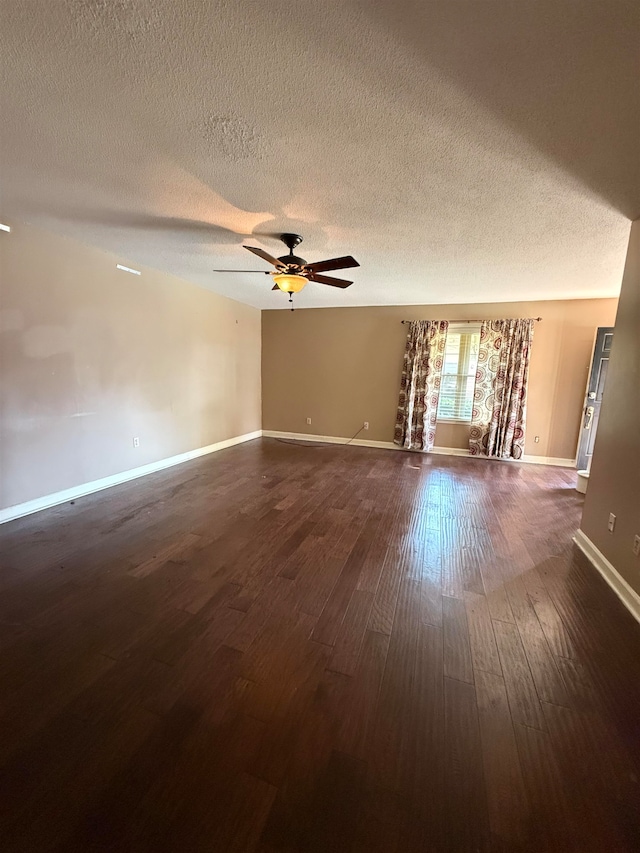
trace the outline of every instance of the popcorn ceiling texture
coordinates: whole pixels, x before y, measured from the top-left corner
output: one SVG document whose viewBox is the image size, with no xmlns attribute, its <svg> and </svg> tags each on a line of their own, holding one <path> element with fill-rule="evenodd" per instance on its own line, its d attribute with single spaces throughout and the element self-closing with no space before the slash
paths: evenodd
<svg viewBox="0 0 640 853">
<path fill-rule="evenodd" d="M 307 0 L 0 0 L 2 192 L 1 217 L 22 219 L 116 253 L 123 263 L 148 265 L 261 308 L 287 307 L 284 295 L 272 292 L 265 276 L 214 274 L 214 267 L 262 268 L 240 245 L 248 239 L 279 255 L 272 235 L 286 229 L 304 234 L 300 253 L 310 261 L 351 252 L 361 263 L 347 292 L 311 284 L 295 299 L 299 307 L 480 302 L 617 296 L 631 220 L 640 214 L 639 102 L 638 93 L 640 6 L 635 0 L 539 0 L 535 2 L 451 0 Z"/>
<path fill-rule="evenodd" d="M 212 116 L 206 118 L 202 123 L 200 131 L 203 139 L 211 145 L 213 151 L 224 157 L 234 160 L 239 160 L 251 158 L 262 158 L 265 145 L 263 137 L 256 128 L 249 126 L 239 118 L 235 116 Z"/>
</svg>

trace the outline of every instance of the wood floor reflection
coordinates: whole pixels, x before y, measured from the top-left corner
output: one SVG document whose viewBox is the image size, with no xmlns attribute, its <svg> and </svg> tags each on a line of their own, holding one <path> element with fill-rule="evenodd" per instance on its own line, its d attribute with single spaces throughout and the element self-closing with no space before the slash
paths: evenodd
<svg viewBox="0 0 640 853">
<path fill-rule="evenodd" d="M 640 628 L 572 543 L 583 501 L 573 487 L 576 473 L 565 469 L 337 446 L 303 446 L 264 438 L 0 527 L 3 564 L 0 604 L 0 845 L 4 851 L 103 851 L 413 853 L 448 851 L 632 851 L 640 845 Z"/>
</svg>

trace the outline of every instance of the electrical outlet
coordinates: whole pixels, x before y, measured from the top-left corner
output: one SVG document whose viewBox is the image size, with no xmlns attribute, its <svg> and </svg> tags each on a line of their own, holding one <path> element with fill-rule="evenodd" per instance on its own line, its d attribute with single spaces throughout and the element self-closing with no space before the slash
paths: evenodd
<svg viewBox="0 0 640 853">
<path fill-rule="evenodd" d="M 365 421 L 363 425 L 364 430 L 368 430 L 369 428 L 369 422 L 367 421 Z"/>
<path fill-rule="evenodd" d="M 534 438 L 534 443 L 539 443 L 540 439 L 540 436 L 536 435 Z"/>
<path fill-rule="evenodd" d="M 137 437 L 133 437 L 133 447 L 135 448 L 139 448 L 140 444 L 140 438 L 136 436 Z"/>
<path fill-rule="evenodd" d="M 311 425 L 312 421 L 313 420 L 309 417 L 307 417 L 306 420 L 307 425 Z"/>
<path fill-rule="evenodd" d="M 616 520 L 616 516 L 612 513 L 609 514 L 608 527 L 608 532 L 613 533 L 615 528 Z"/>
<path fill-rule="evenodd" d="M 636 557 L 640 556 L 640 535 L 635 535 L 633 548 L 633 552 Z"/>
</svg>

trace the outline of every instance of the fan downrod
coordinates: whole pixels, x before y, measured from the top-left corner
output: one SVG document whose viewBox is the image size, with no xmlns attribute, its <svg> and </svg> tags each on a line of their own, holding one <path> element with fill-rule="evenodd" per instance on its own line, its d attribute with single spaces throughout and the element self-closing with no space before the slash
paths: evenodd
<svg viewBox="0 0 640 853">
<path fill-rule="evenodd" d="M 296 266 L 301 269 L 306 266 L 306 260 L 293 254 L 293 249 L 301 243 L 303 239 L 300 235 L 289 233 L 284 233 L 280 235 L 281 241 L 289 248 L 289 254 L 278 258 L 283 264 L 289 267 Z"/>
</svg>

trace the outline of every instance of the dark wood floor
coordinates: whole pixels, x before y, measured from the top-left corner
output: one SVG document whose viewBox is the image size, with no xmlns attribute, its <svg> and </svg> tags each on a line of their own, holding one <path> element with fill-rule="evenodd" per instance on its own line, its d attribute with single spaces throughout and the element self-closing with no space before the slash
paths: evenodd
<svg viewBox="0 0 640 853">
<path fill-rule="evenodd" d="M 569 470 L 338 446 L 297 446 L 265 438 L 4 526 L 0 531 L 3 560 L 0 635 L 0 806 L 2 851 L 174 851 L 396 853 L 434 851 L 637 851 L 640 847 L 640 628 L 571 543 L 583 502 Z"/>
</svg>

